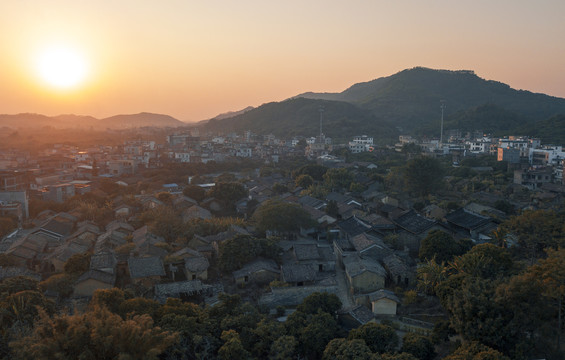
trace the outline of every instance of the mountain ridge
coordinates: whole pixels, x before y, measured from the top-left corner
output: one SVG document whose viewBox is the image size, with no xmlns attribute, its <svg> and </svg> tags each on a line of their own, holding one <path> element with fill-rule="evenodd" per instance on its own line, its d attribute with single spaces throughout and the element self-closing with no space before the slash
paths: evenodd
<svg viewBox="0 0 565 360">
<path fill-rule="evenodd" d="M 21 128 L 35 128 L 48 126 L 56 128 L 91 128 L 99 130 L 110 129 L 125 129 L 139 127 L 176 127 L 187 126 L 188 124 L 172 117 L 168 115 L 145 112 L 134 114 L 121 114 L 99 119 L 88 115 L 65 114 L 53 116 L 31 113 L 9 114 L 0 114 L 0 127 L 16 129 Z"/>
</svg>

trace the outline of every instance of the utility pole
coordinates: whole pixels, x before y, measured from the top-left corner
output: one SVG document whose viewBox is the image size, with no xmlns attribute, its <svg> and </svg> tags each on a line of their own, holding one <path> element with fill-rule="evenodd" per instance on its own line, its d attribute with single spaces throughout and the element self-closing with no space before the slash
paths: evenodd
<svg viewBox="0 0 565 360">
<path fill-rule="evenodd" d="M 444 145 L 443 144 L 443 128 L 444 116 L 444 112 L 446 101 L 444 100 L 440 100 L 441 116 L 441 120 L 440 139 L 440 146 Z"/>
<path fill-rule="evenodd" d="M 321 105 L 319 106 L 320 118 L 320 141 L 322 141 L 323 137 L 323 117 L 324 109 L 323 105 Z"/>
</svg>

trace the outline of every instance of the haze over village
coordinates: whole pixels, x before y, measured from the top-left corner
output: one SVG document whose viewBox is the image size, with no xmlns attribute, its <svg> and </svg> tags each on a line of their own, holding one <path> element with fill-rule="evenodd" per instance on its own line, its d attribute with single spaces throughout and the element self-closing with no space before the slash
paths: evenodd
<svg viewBox="0 0 565 360">
<path fill-rule="evenodd" d="M 252 0 L 199 5 L 176 0 L 161 4 L 146 1 L 81 4 L 60 0 L 50 6 L 27 3 L 0 4 L 3 20 L 0 104 L 0 359 L 357 359 L 398 360 L 563 359 L 565 275 L 565 150 L 564 45 L 550 40 L 565 32 L 564 4 L 553 0 L 538 4 L 503 1 L 492 4 L 458 2 L 342 4 L 334 1 L 271 5 Z"/>
</svg>

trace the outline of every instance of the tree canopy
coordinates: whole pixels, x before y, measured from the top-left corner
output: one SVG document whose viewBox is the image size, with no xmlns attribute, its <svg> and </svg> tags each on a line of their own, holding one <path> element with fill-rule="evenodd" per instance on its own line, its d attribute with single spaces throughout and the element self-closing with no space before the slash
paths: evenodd
<svg viewBox="0 0 565 360">
<path fill-rule="evenodd" d="M 256 224 L 257 230 L 264 233 L 268 230 L 284 233 L 285 232 L 295 232 L 300 230 L 300 228 L 306 228 L 311 227 L 314 223 L 309 213 L 297 204 L 290 203 L 274 200 L 267 200 L 258 207 L 252 217 Z"/>
</svg>

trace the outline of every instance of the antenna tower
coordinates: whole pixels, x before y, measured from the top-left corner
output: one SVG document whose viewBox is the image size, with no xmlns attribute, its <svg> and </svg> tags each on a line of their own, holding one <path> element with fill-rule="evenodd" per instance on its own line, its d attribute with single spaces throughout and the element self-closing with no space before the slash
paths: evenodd
<svg viewBox="0 0 565 360">
<path fill-rule="evenodd" d="M 322 140 L 323 136 L 323 116 L 324 108 L 321 104 L 319 107 L 320 117 L 320 141 Z"/>
<path fill-rule="evenodd" d="M 444 100 L 440 100 L 441 116 L 441 120 L 440 139 L 440 147 L 443 143 L 443 130 L 444 114 L 444 110 L 446 106 L 446 101 Z"/>
</svg>

